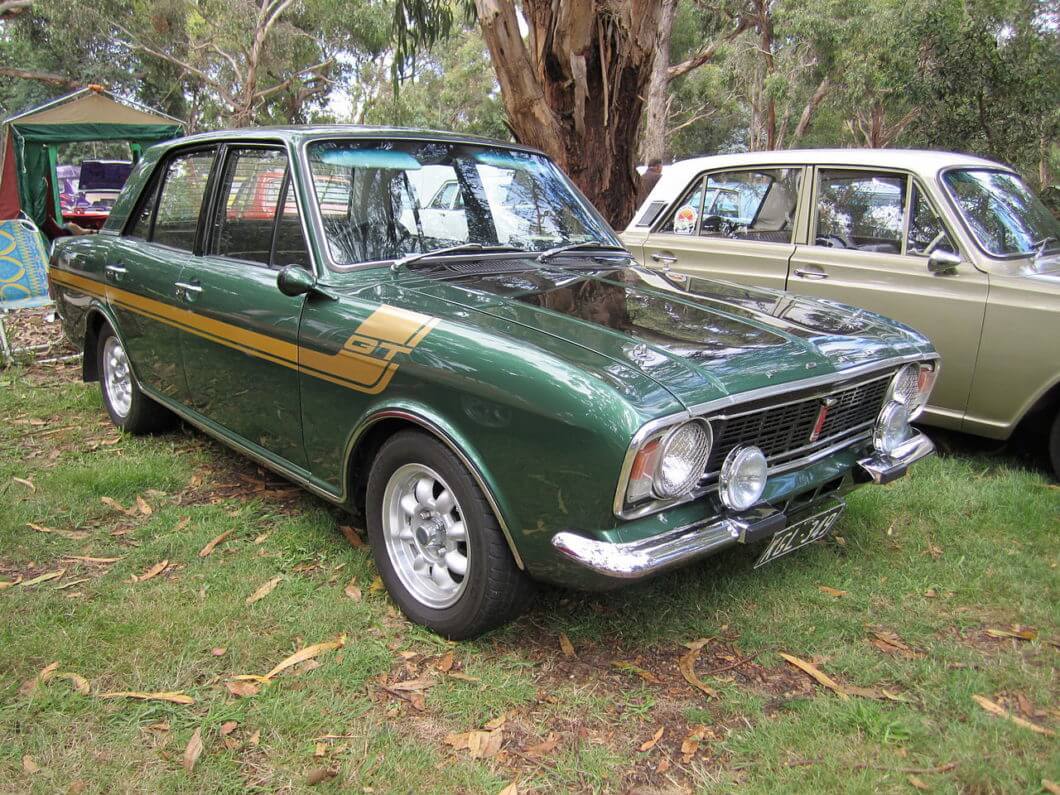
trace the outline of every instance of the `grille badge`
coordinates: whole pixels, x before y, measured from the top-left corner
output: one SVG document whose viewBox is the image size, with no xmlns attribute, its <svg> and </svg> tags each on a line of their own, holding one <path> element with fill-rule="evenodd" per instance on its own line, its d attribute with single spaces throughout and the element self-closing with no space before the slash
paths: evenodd
<svg viewBox="0 0 1060 795">
<path fill-rule="evenodd" d="M 837 400 L 835 397 L 825 397 L 820 402 L 817 417 L 808 439 L 809 444 L 815 442 L 819 439 L 827 418 L 830 408 L 836 404 Z"/>
</svg>

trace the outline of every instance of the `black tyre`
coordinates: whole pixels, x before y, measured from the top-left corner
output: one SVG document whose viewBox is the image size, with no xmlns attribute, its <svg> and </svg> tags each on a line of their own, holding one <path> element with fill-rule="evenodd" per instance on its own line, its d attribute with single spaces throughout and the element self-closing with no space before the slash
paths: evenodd
<svg viewBox="0 0 1060 795">
<path fill-rule="evenodd" d="M 392 598 L 411 620 L 451 639 L 470 639 L 510 621 L 523 611 L 533 592 L 533 582 L 516 564 L 489 504 L 463 463 L 446 447 L 425 433 L 404 430 L 390 438 L 379 450 L 369 475 L 366 504 L 368 533 L 378 571 Z"/>
<path fill-rule="evenodd" d="M 170 428 L 175 424 L 176 417 L 169 411 L 143 394 L 139 387 L 123 344 L 108 324 L 102 328 L 99 335 L 96 353 L 97 359 L 97 370 L 104 405 L 113 423 L 124 431 L 134 434 L 152 433 Z"/>
<path fill-rule="evenodd" d="M 1053 478 L 1060 482 L 1060 409 L 1057 414 L 1052 423 L 1049 439 L 1049 452 L 1053 473 Z"/>
</svg>

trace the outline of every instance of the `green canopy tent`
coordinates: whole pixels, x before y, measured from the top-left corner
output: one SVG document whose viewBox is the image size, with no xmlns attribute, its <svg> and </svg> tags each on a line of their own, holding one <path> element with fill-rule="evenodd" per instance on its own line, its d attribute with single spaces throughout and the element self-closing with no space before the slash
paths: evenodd
<svg viewBox="0 0 1060 795">
<path fill-rule="evenodd" d="M 0 152 L 0 220 L 18 218 L 21 211 L 39 227 L 45 227 L 49 218 L 62 225 L 58 185 L 55 172 L 59 145 L 77 142 L 106 141 L 124 141 L 129 143 L 135 160 L 144 147 L 181 135 L 184 124 L 177 119 L 115 95 L 99 86 L 90 86 L 2 121 L 3 148 Z"/>
</svg>

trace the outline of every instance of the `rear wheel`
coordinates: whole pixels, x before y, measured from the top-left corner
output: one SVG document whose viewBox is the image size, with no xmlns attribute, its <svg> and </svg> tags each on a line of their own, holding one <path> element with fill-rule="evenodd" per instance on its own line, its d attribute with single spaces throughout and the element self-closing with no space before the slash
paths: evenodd
<svg viewBox="0 0 1060 795">
<path fill-rule="evenodd" d="M 367 495 L 368 530 L 377 568 L 393 599 L 410 619 L 452 639 L 471 638 L 516 618 L 528 603 L 533 587 L 529 577 L 516 566 L 493 512 L 471 475 L 453 453 L 429 435 L 416 431 L 401 431 L 386 442 L 377 454 L 369 476 Z"/>
<path fill-rule="evenodd" d="M 135 379 L 127 353 L 122 343 L 108 324 L 100 331 L 97 347 L 97 368 L 104 405 L 113 423 L 123 430 L 133 434 L 156 432 L 171 427 L 175 421 L 175 416 L 165 408 L 144 395 Z"/>
<path fill-rule="evenodd" d="M 1053 421 L 1049 438 L 1049 451 L 1054 479 L 1060 482 L 1060 409 Z"/>
</svg>

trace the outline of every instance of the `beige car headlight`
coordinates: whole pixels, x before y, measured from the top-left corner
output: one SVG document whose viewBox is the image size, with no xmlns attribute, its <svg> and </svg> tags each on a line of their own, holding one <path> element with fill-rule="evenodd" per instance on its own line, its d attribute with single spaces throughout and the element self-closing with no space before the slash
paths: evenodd
<svg viewBox="0 0 1060 795">
<path fill-rule="evenodd" d="M 910 421 L 918 417 L 926 406 L 937 376 L 938 369 L 936 362 L 925 362 L 905 365 L 897 371 L 890 384 L 885 402 L 897 402 L 905 407 Z"/>
</svg>

